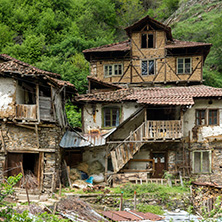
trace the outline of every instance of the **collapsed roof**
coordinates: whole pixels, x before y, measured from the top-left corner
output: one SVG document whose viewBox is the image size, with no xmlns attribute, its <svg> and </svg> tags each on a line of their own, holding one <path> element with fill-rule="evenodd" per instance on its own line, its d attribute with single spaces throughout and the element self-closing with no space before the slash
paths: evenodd
<svg viewBox="0 0 222 222">
<path fill-rule="evenodd" d="M 13 75 L 19 75 L 22 77 L 41 77 L 45 80 L 47 80 L 53 84 L 60 88 L 64 86 L 65 86 L 70 89 L 68 90 L 76 95 L 77 91 L 74 85 L 70 82 L 61 80 L 61 78 L 60 74 L 49 72 L 35 67 L 29 64 L 16 59 L 6 54 L 0 54 L 0 75 L 3 75 L 8 74 L 12 76 Z"/>
</svg>

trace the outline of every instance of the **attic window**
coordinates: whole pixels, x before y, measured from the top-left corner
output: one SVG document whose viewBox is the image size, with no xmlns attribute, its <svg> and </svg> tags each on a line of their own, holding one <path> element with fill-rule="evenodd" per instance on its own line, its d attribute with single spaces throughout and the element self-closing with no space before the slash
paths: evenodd
<svg viewBox="0 0 222 222">
<path fill-rule="evenodd" d="M 154 48 L 154 38 L 153 34 L 146 33 L 142 33 L 141 40 L 141 48 Z"/>
<path fill-rule="evenodd" d="M 109 65 L 104 65 L 104 73 L 105 77 L 115 76 L 122 75 L 123 73 L 123 65 L 121 64 L 111 64 Z"/>
</svg>

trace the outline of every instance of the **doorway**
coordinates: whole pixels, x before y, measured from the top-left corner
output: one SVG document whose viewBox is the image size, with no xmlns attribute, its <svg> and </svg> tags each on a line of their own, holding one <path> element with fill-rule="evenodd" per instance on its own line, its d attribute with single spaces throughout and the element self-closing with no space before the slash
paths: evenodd
<svg viewBox="0 0 222 222">
<path fill-rule="evenodd" d="M 7 169 L 8 171 L 7 176 L 15 176 L 22 172 L 21 167 L 21 163 L 22 163 L 25 176 L 27 176 L 31 180 L 35 181 L 36 186 L 38 186 L 39 188 L 40 182 L 40 176 L 41 168 L 40 161 L 40 157 L 39 153 L 8 153 L 7 158 Z M 20 183 L 16 184 L 16 186 L 20 186 L 21 184 L 21 180 Z"/>
<path fill-rule="evenodd" d="M 167 171 L 167 152 L 152 152 L 151 154 L 151 158 L 154 159 L 155 167 L 155 171 L 153 175 L 152 174 L 152 178 L 163 178 L 164 172 L 166 169 Z"/>
</svg>

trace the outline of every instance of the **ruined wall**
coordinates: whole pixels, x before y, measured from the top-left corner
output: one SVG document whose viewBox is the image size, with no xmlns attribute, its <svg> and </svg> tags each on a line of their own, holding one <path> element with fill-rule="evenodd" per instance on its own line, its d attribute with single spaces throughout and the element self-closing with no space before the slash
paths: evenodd
<svg viewBox="0 0 222 222">
<path fill-rule="evenodd" d="M 15 96 L 16 86 L 16 81 L 10 78 L 6 78 L 0 77 L 0 119 L 3 118 L 14 117 L 15 115 L 15 102 L 16 94 Z"/>
<path fill-rule="evenodd" d="M 193 106 L 185 112 L 184 117 L 184 137 L 188 137 L 189 131 L 190 133 L 190 137 L 191 141 L 195 140 L 194 137 L 192 129 L 195 127 L 195 113 L 196 109 L 218 109 L 219 113 L 219 125 L 213 126 L 206 125 L 200 126 L 198 126 L 197 133 L 197 141 L 199 142 L 206 141 L 209 137 L 222 135 L 222 104 L 220 100 L 212 99 L 196 99 L 195 101 L 195 105 Z"/>
<path fill-rule="evenodd" d="M 36 135 L 35 128 L 30 125 L 26 126 L 30 128 L 28 128 L 17 126 L 14 124 L 1 123 L 1 128 L 4 142 L 6 149 L 8 153 L 16 153 L 20 154 L 25 153 L 39 153 L 39 160 L 37 164 L 40 164 L 38 168 L 41 172 L 41 177 L 40 188 L 43 190 L 41 191 L 50 192 L 54 189 L 51 188 L 56 186 L 56 180 L 58 179 L 60 171 L 60 165 L 61 161 L 59 143 L 62 137 L 64 132 L 60 127 L 55 126 L 38 126 L 38 135 Z M 0 144 L 1 153 L 0 156 L 0 178 L 3 171 L 2 162 L 4 162 L 5 155 L 3 151 L 2 144 Z M 20 163 L 15 162 L 16 165 L 19 165 Z"/>
<path fill-rule="evenodd" d="M 89 166 L 91 162 L 92 164 L 92 162 L 98 160 L 105 168 L 105 161 L 106 151 L 105 146 L 100 146 L 102 147 L 95 147 L 86 149 L 83 153 L 83 162 L 85 162 L 89 164 Z"/>
<path fill-rule="evenodd" d="M 83 111 L 83 119 L 84 131 L 85 133 L 89 133 L 90 130 L 96 130 L 94 129 L 101 130 L 103 129 L 102 125 L 103 119 L 102 121 L 103 116 L 102 109 L 104 107 L 119 107 L 120 109 L 121 114 L 120 119 L 120 123 L 126 119 L 138 109 L 138 104 L 134 103 L 131 103 L 126 102 L 122 103 L 113 103 L 95 104 L 95 109 L 96 111 L 94 115 L 93 114 L 93 109 L 92 104 L 85 104 Z"/>
</svg>

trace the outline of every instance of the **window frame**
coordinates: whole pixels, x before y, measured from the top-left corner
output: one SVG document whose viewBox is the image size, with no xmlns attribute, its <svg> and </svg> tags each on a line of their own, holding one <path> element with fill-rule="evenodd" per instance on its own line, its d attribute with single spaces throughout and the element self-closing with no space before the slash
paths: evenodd
<svg viewBox="0 0 222 222">
<path fill-rule="evenodd" d="M 215 126 L 219 125 L 219 110 L 215 108 L 216 109 L 211 108 L 213 109 L 208 109 L 208 115 L 207 113 L 208 117 L 208 125 L 211 126 Z M 217 121 L 216 124 L 211 124 L 209 123 L 210 121 L 209 122 L 210 118 L 210 111 L 216 111 L 217 112 L 216 116 L 217 120 L 216 118 Z"/>
<path fill-rule="evenodd" d="M 156 60 L 155 59 L 143 60 L 145 59 L 141 60 L 141 76 L 152 76 L 156 75 Z M 149 74 L 149 63 L 150 61 L 154 61 L 154 74 Z M 147 62 L 147 74 L 145 75 L 143 74 L 142 69 L 142 64 L 143 62 Z"/>
<path fill-rule="evenodd" d="M 192 151 L 192 172 L 195 174 L 208 174 L 212 173 L 212 151 L 210 150 L 196 150 Z M 206 152 L 208 153 L 209 165 L 209 167 L 208 172 L 203 172 L 203 153 Z M 201 153 L 200 156 L 200 172 L 195 172 L 195 167 L 194 169 L 196 161 L 195 160 L 195 153 Z"/>
<path fill-rule="evenodd" d="M 121 108 L 118 106 L 105 106 L 103 107 L 102 108 L 102 128 L 112 128 L 116 127 L 120 124 L 121 114 Z M 114 109 L 118 109 L 119 110 L 119 114 L 118 125 L 113 126 L 111 123 L 110 126 L 105 126 L 105 110 L 108 109 L 111 111 L 110 114 L 110 123 L 114 122 L 113 121 L 113 113 L 112 113 Z"/>
<path fill-rule="evenodd" d="M 195 126 L 218 126 L 220 121 L 220 116 L 219 109 L 215 108 L 210 108 L 212 109 L 196 109 L 195 112 Z M 205 116 L 204 120 L 205 118 L 205 123 L 200 125 L 197 124 L 197 112 L 200 111 L 205 111 Z M 210 124 L 209 121 L 210 117 L 209 114 L 210 116 L 210 111 L 217 111 L 217 116 L 216 114 L 217 119 L 217 123 L 215 124 Z"/>
<path fill-rule="evenodd" d="M 107 78 L 107 77 L 122 76 L 123 74 L 124 68 L 123 63 L 116 63 L 112 64 L 105 64 L 103 65 L 104 77 Z M 118 66 L 121 65 L 121 70 L 122 74 L 115 74 L 115 67 L 117 64 Z M 106 73 L 106 66 L 109 67 L 111 66 L 112 68 L 112 74 L 111 75 L 107 74 Z"/>
<path fill-rule="evenodd" d="M 152 49 L 156 48 L 156 42 L 155 33 L 152 31 L 144 31 L 140 33 L 140 42 L 141 40 L 140 48 L 143 49 Z M 153 37 L 153 47 L 149 47 L 149 35 L 152 35 Z M 142 47 L 143 45 L 143 35 L 146 35 L 146 47 Z"/>
<path fill-rule="evenodd" d="M 191 75 L 192 73 L 192 57 L 177 57 L 177 62 L 176 66 L 177 68 L 177 72 L 175 72 L 179 75 Z M 186 68 L 185 67 L 185 59 L 190 59 L 190 72 L 189 73 L 185 73 Z M 179 59 L 183 59 L 183 72 L 181 73 L 178 72 L 179 68 L 178 67 L 179 63 L 178 62 Z"/>
<path fill-rule="evenodd" d="M 200 126 L 207 125 L 207 109 L 196 109 L 195 112 L 195 124 L 196 126 Z M 198 120 L 197 116 L 197 112 L 200 111 L 205 111 L 204 120 L 205 118 L 205 123 L 203 124 L 197 124 L 197 118 Z"/>
</svg>

